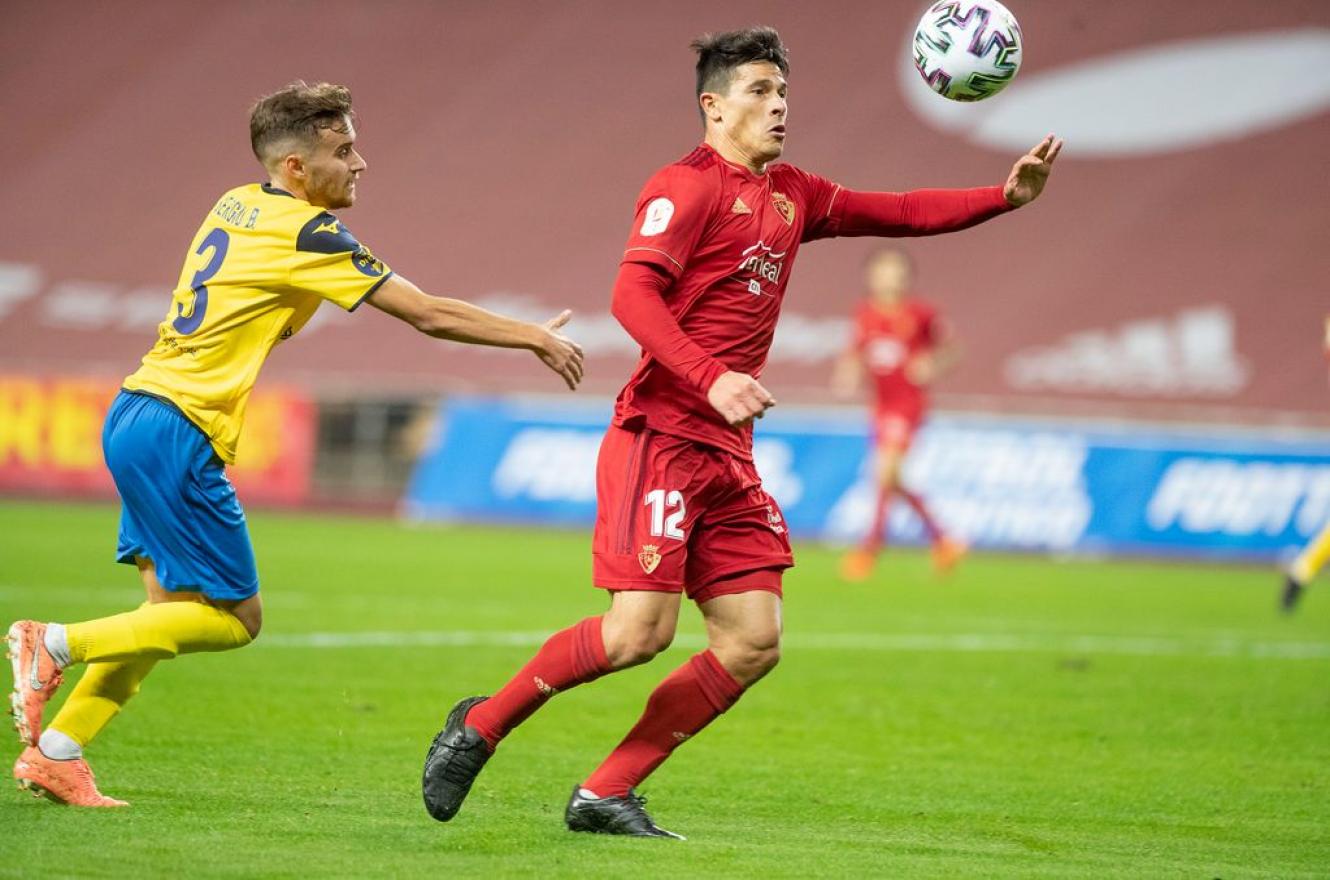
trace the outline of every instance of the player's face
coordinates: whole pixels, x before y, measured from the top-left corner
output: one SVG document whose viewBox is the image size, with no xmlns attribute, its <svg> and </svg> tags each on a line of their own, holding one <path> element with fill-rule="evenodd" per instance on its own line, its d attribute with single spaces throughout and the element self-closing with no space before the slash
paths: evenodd
<svg viewBox="0 0 1330 880">
<path fill-rule="evenodd" d="M 909 261 L 901 254 L 889 252 L 878 256 L 867 266 L 866 279 L 870 291 L 877 302 L 892 303 L 900 300 L 908 290 L 912 281 L 912 273 Z"/>
<path fill-rule="evenodd" d="M 726 95 L 715 95 L 714 112 L 708 116 L 720 129 L 720 134 L 757 168 L 780 157 L 783 151 L 786 134 L 787 104 L 787 83 L 779 68 L 772 62 L 751 62 L 735 68 Z"/>
<path fill-rule="evenodd" d="M 305 181 L 306 199 L 310 204 L 331 209 L 348 208 L 355 202 L 357 176 L 367 168 L 367 164 L 354 147 L 356 134 L 353 126 L 348 119 L 344 131 L 321 129 L 319 142 L 306 158 L 304 163 L 307 176 Z"/>
</svg>

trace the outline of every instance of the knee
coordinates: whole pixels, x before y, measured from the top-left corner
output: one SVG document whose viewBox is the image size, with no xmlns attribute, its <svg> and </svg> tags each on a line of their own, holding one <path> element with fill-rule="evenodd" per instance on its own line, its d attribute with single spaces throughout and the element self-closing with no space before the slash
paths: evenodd
<svg viewBox="0 0 1330 880">
<path fill-rule="evenodd" d="M 649 624 L 640 624 L 623 627 L 606 633 L 605 644 L 607 658 L 613 668 L 618 669 L 646 663 L 671 645 L 673 637 L 673 628 Z"/>
<path fill-rule="evenodd" d="M 712 646 L 712 650 L 726 670 L 745 686 L 751 685 L 774 669 L 780 660 L 781 650 L 779 633 L 773 632 L 755 637 L 751 636 Z"/>
</svg>

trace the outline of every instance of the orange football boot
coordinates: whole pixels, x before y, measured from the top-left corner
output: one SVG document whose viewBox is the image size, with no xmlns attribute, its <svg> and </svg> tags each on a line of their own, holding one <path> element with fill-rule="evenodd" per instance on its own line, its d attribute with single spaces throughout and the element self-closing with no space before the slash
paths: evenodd
<svg viewBox="0 0 1330 880">
<path fill-rule="evenodd" d="M 11 696 L 11 707 L 15 726 L 23 743 L 30 746 L 35 745 L 41 733 L 43 708 L 62 683 L 63 675 L 43 643 L 48 625 L 29 620 L 23 620 L 12 624 L 7 633 L 7 656 L 11 659 L 14 686 Z"/>
<path fill-rule="evenodd" d="M 105 796 L 98 791 L 92 771 L 84 758 L 57 760 L 46 757 L 36 747 L 28 746 L 14 764 L 13 774 L 18 783 L 20 789 L 30 791 L 34 797 L 46 797 L 58 803 L 83 807 L 129 807 L 127 802 Z"/>
<path fill-rule="evenodd" d="M 847 553 L 842 559 L 840 569 L 840 575 L 843 580 L 851 582 L 857 582 L 865 580 L 871 575 L 876 561 L 876 555 L 863 549 L 856 549 Z"/>
<path fill-rule="evenodd" d="M 932 545 L 932 560 L 935 570 L 940 574 L 949 573 L 969 552 L 968 546 L 964 543 L 957 540 L 942 536 Z"/>
</svg>

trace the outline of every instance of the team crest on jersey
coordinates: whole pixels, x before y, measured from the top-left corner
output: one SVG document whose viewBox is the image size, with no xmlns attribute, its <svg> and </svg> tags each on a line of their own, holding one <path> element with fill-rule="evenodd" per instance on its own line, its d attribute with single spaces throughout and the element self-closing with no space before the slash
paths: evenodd
<svg viewBox="0 0 1330 880">
<path fill-rule="evenodd" d="M 385 270 L 385 266 L 383 262 L 375 257 L 366 246 L 361 245 L 352 255 L 352 262 L 356 269 L 365 275 L 374 278 L 382 276 Z"/>
<path fill-rule="evenodd" d="M 663 557 L 659 552 L 658 545 L 644 544 L 641 551 L 638 555 L 638 559 L 641 566 L 645 573 L 650 574 L 657 568 Z"/>
<path fill-rule="evenodd" d="M 772 202 L 777 211 L 788 225 L 792 225 L 794 221 L 796 213 L 796 208 L 794 203 L 785 195 L 779 192 L 772 191 Z"/>
</svg>

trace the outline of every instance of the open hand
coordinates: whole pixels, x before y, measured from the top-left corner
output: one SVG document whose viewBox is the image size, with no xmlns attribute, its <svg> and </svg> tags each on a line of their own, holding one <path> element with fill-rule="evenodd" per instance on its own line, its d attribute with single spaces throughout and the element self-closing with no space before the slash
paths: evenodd
<svg viewBox="0 0 1330 880">
<path fill-rule="evenodd" d="M 1040 195 L 1048 179 L 1052 165 L 1063 145 L 1063 141 L 1050 134 L 1029 152 L 1017 160 L 1005 184 L 1003 193 L 1009 204 L 1019 207 L 1032 201 Z"/>
<path fill-rule="evenodd" d="M 542 325 L 543 335 L 534 350 L 545 365 L 562 377 L 570 389 L 575 390 L 583 376 L 583 351 L 580 346 L 558 331 L 571 320 L 572 310 L 565 310 Z"/>
</svg>

